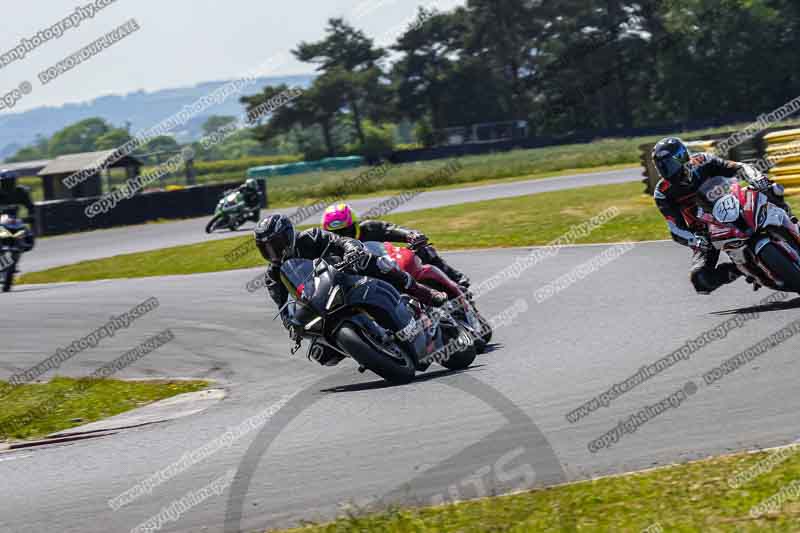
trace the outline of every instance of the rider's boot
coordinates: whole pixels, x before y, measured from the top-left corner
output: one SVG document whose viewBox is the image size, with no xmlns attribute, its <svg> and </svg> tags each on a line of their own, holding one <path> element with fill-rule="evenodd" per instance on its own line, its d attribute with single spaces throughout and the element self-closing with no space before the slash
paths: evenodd
<svg viewBox="0 0 800 533">
<path fill-rule="evenodd" d="M 429 264 L 438 268 L 444 272 L 447 277 L 465 289 L 469 288 L 470 282 L 468 277 L 445 262 L 435 249 L 432 246 L 428 245 L 421 248 L 416 252 L 418 256 L 425 264 Z"/>
<path fill-rule="evenodd" d="M 445 262 L 439 257 L 439 261 L 441 262 L 442 266 L 437 265 L 449 278 L 455 282 L 460 286 L 465 289 L 469 288 L 471 283 L 469 278 L 463 273 L 455 269 Z"/>
<path fill-rule="evenodd" d="M 380 277 L 394 285 L 397 289 L 411 296 L 426 306 L 440 307 L 446 303 L 448 297 L 445 293 L 434 290 L 426 286 L 420 284 L 408 273 L 399 269 L 395 263 L 390 261 L 384 261 L 380 257 L 377 262 L 377 268 L 381 275 Z"/>
</svg>

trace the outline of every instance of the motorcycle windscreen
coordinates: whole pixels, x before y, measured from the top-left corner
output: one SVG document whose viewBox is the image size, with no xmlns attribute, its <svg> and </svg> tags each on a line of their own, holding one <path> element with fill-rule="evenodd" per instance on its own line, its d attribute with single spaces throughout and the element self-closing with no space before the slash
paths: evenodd
<svg viewBox="0 0 800 533">
<path fill-rule="evenodd" d="M 697 192 L 698 202 L 701 207 L 710 212 L 717 201 L 725 196 L 738 193 L 738 179 L 719 176 L 708 179 L 699 187 Z"/>
<path fill-rule="evenodd" d="M 314 265 L 311 261 L 303 259 L 290 259 L 281 266 L 281 281 L 294 299 L 294 303 L 290 307 L 293 320 L 300 325 L 304 327 L 317 320 L 324 312 L 318 301 L 322 295 L 318 290 L 318 279 L 315 275 Z"/>
<path fill-rule="evenodd" d="M 315 290 L 314 281 L 314 266 L 312 261 L 304 259 L 290 259 L 281 265 L 281 279 L 284 285 L 293 297 L 297 299 L 312 299 Z"/>
</svg>

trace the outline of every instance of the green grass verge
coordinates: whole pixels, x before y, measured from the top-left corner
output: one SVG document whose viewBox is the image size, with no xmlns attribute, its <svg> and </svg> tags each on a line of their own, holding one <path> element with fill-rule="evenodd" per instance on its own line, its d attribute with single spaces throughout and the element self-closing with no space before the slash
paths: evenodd
<svg viewBox="0 0 800 533">
<path fill-rule="evenodd" d="M 138 407 L 183 393 L 204 390 L 209 384 L 204 381 L 148 381 L 94 380 L 91 384 L 75 379 L 58 377 L 46 383 L 26 384 L 12 387 L 5 382 L 0 382 L 0 392 L 2 396 L 2 413 L 0 417 L 0 440 L 35 439 L 60 431 L 113 416 Z M 42 405 L 58 405 L 53 409 L 47 409 L 45 416 L 38 416 L 28 424 L 17 428 L 9 434 L 5 434 L 5 420 L 25 415 Z"/>
<path fill-rule="evenodd" d="M 663 219 L 650 196 L 641 193 L 641 183 L 626 183 L 591 187 L 457 205 L 386 216 L 387 220 L 425 232 L 437 248 L 443 250 L 544 245 L 564 234 L 572 227 L 613 206 L 619 210 L 619 215 L 580 239 L 576 243 L 592 243 L 669 239 L 669 234 Z M 23 275 L 19 283 L 42 283 L 189 274 L 264 266 L 264 262 L 252 244 L 252 235 L 93 260 Z M 226 256 L 240 248 L 244 254 L 232 261 Z"/>
<path fill-rule="evenodd" d="M 569 531 L 590 532 L 638 532 L 657 524 L 664 532 L 794 532 L 800 530 L 799 503 L 792 497 L 775 511 L 759 518 L 750 517 L 749 510 L 800 477 L 800 454 L 795 448 L 786 460 L 773 469 L 734 489 L 727 482 L 737 474 L 745 471 L 775 452 L 742 453 L 628 475 L 605 478 L 517 494 L 436 507 L 395 510 L 369 516 L 351 516 L 332 523 L 287 530 L 283 533 L 401 533 L 424 532 L 453 533 L 508 533 Z"/>
<path fill-rule="evenodd" d="M 588 235 L 582 242 L 604 242 L 668 238 L 666 227 L 651 198 L 641 193 L 641 183 L 629 183 L 620 185 L 600 186 L 458 205 L 387 216 L 388 220 L 424 231 L 440 250 L 453 249 L 520 246 L 546 244 L 567 231 L 572 225 L 580 223 L 611 206 L 617 206 L 622 214 Z M 21 277 L 20 283 L 40 283 L 187 274 L 260 266 L 265 264 L 252 245 L 252 235 L 94 260 L 27 274 Z M 243 257 L 231 262 L 226 256 L 240 245 L 245 252 Z"/>
</svg>

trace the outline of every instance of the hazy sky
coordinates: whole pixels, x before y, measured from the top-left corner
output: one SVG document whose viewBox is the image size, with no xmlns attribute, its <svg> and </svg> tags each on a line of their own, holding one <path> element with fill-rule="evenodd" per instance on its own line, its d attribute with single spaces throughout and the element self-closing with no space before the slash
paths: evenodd
<svg viewBox="0 0 800 533">
<path fill-rule="evenodd" d="M 80 22 L 79 26 L 67 29 L 62 36 L 42 43 L 20 60 L 15 60 L 0 68 L 0 97 L 28 82 L 31 88 L 11 109 L 0 110 L 0 115 L 41 106 L 83 101 L 107 94 L 187 86 L 204 81 L 236 78 L 262 65 L 259 74 L 293 74 L 313 72 L 313 66 L 296 62 L 288 53 L 299 42 L 321 38 L 328 17 L 342 16 L 382 44 L 387 44 L 414 20 L 417 6 L 435 7 L 444 10 L 466 3 L 462 0 L 187 0 L 27 0 L 23 2 L 4 1 L 2 32 L 0 36 L 0 56 L 17 47 L 23 38 L 28 39 L 75 13 L 77 7 L 103 1 L 112 3 Z M 45 85 L 39 80 L 38 74 L 131 19 L 135 19 L 140 29 L 109 48 L 90 58 Z"/>
</svg>

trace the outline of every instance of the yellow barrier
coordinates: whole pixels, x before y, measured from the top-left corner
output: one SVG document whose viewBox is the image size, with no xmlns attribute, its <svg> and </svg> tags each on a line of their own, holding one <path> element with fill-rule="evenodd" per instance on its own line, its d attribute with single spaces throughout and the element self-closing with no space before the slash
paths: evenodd
<svg viewBox="0 0 800 533">
<path fill-rule="evenodd" d="M 769 133 L 764 138 L 766 155 L 775 166 L 770 171 L 771 179 L 785 186 L 795 186 L 800 185 L 800 128 Z"/>
<path fill-rule="evenodd" d="M 702 140 L 700 141 L 692 141 L 686 143 L 687 147 L 694 153 L 703 152 L 709 152 L 713 148 L 717 141 L 711 140 Z"/>
<path fill-rule="evenodd" d="M 792 129 L 790 130 L 784 130 L 770 133 L 764 136 L 764 139 L 767 144 L 775 144 L 800 139 L 800 129 Z"/>
<path fill-rule="evenodd" d="M 788 142 L 785 142 L 769 144 L 766 147 L 766 153 L 769 155 L 784 153 L 800 154 L 800 142 L 796 141 L 792 141 Z"/>
</svg>

